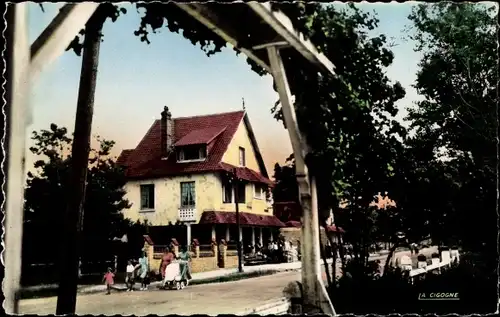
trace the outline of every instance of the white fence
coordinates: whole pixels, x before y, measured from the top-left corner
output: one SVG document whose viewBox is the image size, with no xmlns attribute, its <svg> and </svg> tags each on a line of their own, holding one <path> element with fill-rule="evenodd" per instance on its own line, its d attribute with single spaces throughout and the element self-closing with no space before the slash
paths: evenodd
<svg viewBox="0 0 500 317">
<path fill-rule="evenodd" d="M 449 267 L 456 260 L 458 263 L 459 259 L 459 254 L 458 250 L 453 250 L 451 251 L 442 251 L 441 254 L 440 262 L 436 263 L 433 263 L 429 265 L 426 265 L 423 267 L 411 270 L 409 275 L 413 282 L 413 278 L 420 275 L 425 274 L 434 270 L 439 270 L 444 267 Z"/>
</svg>

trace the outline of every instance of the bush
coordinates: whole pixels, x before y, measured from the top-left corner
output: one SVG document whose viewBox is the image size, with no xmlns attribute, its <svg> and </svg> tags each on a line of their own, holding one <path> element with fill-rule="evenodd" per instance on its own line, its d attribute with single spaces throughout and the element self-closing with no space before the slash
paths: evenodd
<svg viewBox="0 0 500 317">
<path fill-rule="evenodd" d="M 433 258 L 440 258 L 440 255 L 438 253 L 434 253 L 430 256 Z"/>
<path fill-rule="evenodd" d="M 380 314 L 403 313 L 416 313 L 421 314 L 430 313 L 447 314 L 455 313 L 460 314 L 491 313 L 496 310 L 498 299 L 496 291 L 498 280 L 497 275 L 494 270 L 488 268 L 481 257 L 462 255 L 460 263 L 444 271 L 439 275 L 428 274 L 425 278 L 418 280 L 412 285 L 409 280 L 399 268 L 389 270 L 380 278 L 369 278 L 354 274 L 347 274 L 340 279 L 337 287 L 330 290 L 330 296 L 338 314 Z M 421 301 L 417 298 L 421 292 L 431 293 L 443 292 L 458 293 L 460 300 Z M 364 271 L 369 271 L 367 266 Z"/>
<path fill-rule="evenodd" d="M 418 261 L 421 262 L 426 262 L 427 260 L 426 256 L 422 254 L 419 254 L 417 257 Z"/>
</svg>

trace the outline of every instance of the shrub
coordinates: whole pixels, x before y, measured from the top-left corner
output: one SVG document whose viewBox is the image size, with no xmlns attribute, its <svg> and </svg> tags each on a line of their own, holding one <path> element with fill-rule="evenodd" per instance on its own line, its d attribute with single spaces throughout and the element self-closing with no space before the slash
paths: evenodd
<svg viewBox="0 0 500 317">
<path fill-rule="evenodd" d="M 433 258 L 440 258 L 440 255 L 438 253 L 434 253 L 430 256 Z"/>
<path fill-rule="evenodd" d="M 345 275 L 339 281 L 338 287 L 330 290 L 330 296 L 338 314 L 380 314 L 403 313 L 414 313 L 423 314 L 427 313 L 448 314 L 456 313 L 458 314 L 491 313 L 495 311 L 498 300 L 496 289 L 498 281 L 497 275 L 494 269 L 488 269 L 483 257 L 476 257 L 461 255 L 461 262 L 438 275 L 429 274 L 412 285 L 399 268 L 387 270 L 382 278 L 367 278 L 360 275 Z M 417 299 L 420 292 L 446 292 L 459 293 L 460 301 L 421 301 Z M 363 270 L 368 271 L 368 266 Z M 358 265 L 357 270 L 361 270 Z"/>
</svg>

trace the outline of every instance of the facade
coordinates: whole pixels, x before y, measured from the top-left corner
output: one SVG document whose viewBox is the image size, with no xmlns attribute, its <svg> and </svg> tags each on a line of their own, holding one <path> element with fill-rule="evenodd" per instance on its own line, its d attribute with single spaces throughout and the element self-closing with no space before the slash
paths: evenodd
<svg viewBox="0 0 500 317">
<path fill-rule="evenodd" d="M 274 230 L 284 224 L 274 216 L 269 194 L 272 183 L 268 175 L 247 115 L 245 111 L 241 111 L 183 118 L 173 118 L 166 106 L 160 120 L 156 120 L 136 148 L 122 151 L 117 162 L 124 167 L 128 181 L 125 187 L 127 199 L 132 203 L 132 207 L 124 212 L 124 216 L 134 221 L 138 220 L 145 221 L 155 229 L 155 237 L 151 237 L 155 245 L 160 244 L 168 244 L 170 239 L 175 238 L 182 245 L 190 245 L 193 239 L 205 243 L 222 240 L 237 240 L 238 235 L 247 243 L 254 245 Z M 235 198 L 237 198 L 242 229 L 238 232 L 236 228 L 236 207 Z"/>
</svg>

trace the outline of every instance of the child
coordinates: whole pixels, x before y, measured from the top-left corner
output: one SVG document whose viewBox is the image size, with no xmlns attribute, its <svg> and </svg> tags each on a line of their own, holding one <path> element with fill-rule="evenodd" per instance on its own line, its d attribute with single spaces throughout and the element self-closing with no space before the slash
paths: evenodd
<svg viewBox="0 0 500 317">
<path fill-rule="evenodd" d="M 111 285 L 115 284 L 114 283 L 114 279 L 115 275 L 112 270 L 111 268 L 108 268 L 107 272 L 104 276 L 103 281 L 103 283 L 104 281 L 107 287 L 107 291 L 106 295 L 110 295 Z"/>
<path fill-rule="evenodd" d="M 128 264 L 126 268 L 126 279 L 127 291 L 133 291 L 134 279 L 134 275 L 135 267 L 132 263 L 132 261 L 128 261 Z"/>
</svg>

